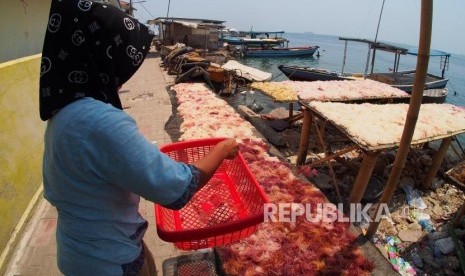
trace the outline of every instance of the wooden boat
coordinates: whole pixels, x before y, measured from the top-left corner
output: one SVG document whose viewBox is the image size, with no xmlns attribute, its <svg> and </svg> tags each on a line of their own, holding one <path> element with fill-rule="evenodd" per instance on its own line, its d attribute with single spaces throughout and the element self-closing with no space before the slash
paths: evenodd
<svg viewBox="0 0 465 276">
<path fill-rule="evenodd" d="M 424 90 L 423 94 L 422 103 L 444 103 L 448 94 L 448 89 L 446 88 L 441 88 L 439 89 L 428 89 Z"/>
<path fill-rule="evenodd" d="M 245 46 L 249 48 L 255 48 L 279 46 L 284 47 L 289 41 L 281 36 L 285 31 L 274 31 L 272 32 L 240 32 L 239 35 L 225 35 L 221 34 L 219 40 L 230 45 L 239 46 Z"/>
<path fill-rule="evenodd" d="M 323 69 L 308 67 L 297 66 L 293 66 L 279 65 L 278 69 L 284 73 L 289 79 L 297 81 L 321 81 L 344 80 L 352 80 L 353 78 L 349 76 L 342 76 L 336 72 Z"/>
<path fill-rule="evenodd" d="M 246 45 L 249 47 L 259 47 L 267 45 L 273 45 L 271 46 L 281 45 L 281 44 L 286 41 L 280 39 L 268 38 L 252 38 L 232 37 L 224 37 L 220 39 L 225 43 L 232 45 Z"/>
<path fill-rule="evenodd" d="M 415 70 L 408 70 L 406 71 L 400 71 L 392 73 L 374 73 L 369 75 L 368 78 L 389 84 L 394 87 L 398 88 L 402 90 L 410 93 L 413 89 L 413 85 L 415 77 Z M 425 89 L 438 89 L 445 88 L 449 79 L 443 77 L 428 73 L 426 77 L 425 85 Z"/>
<path fill-rule="evenodd" d="M 264 57 L 268 58 L 273 57 L 283 57 L 306 56 L 312 56 L 317 50 L 320 46 L 308 46 L 306 47 L 275 47 L 267 49 L 263 49 L 245 48 L 241 51 L 244 57 Z"/>
</svg>

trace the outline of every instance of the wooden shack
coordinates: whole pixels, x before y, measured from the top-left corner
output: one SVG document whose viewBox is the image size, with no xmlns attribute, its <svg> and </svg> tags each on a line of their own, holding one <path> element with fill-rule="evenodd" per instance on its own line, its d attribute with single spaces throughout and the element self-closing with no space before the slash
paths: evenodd
<svg viewBox="0 0 465 276">
<path fill-rule="evenodd" d="M 202 19 L 180 18 L 172 18 L 160 17 L 153 20 L 149 20 L 147 24 L 154 24 L 158 26 L 159 32 L 159 39 L 162 45 L 173 45 L 177 43 L 182 43 L 197 49 L 205 49 L 209 51 L 219 50 L 220 46 L 219 35 L 219 30 L 224 28 L 223 24 L 225 21 Z"/>
</svg>

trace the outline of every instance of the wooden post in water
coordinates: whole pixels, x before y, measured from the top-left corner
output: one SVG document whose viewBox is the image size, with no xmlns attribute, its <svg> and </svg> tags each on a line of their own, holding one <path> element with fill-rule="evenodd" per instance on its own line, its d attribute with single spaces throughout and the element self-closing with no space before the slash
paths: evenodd
<svg viewBox="0 0 465 276">
<path fill-rule="evenodd" d="M 349 41 L 345 40 L 344 45 L 343 63 L 342 64 L 341 74 L 342 76 L 344 75 L 344 71 L 346 62 L 346 58 L 347 46 L 348 42 Z"/>
<path fill-rule="evenodd" d="M 376 210 L 375 214 L 377 214 L 381 204 L 389 204 L 398 183 L 403 166 L 404 167 L 414 132 L 420 109 L 423 96 L 423 90 L 425 83 L 428 68 L 431 39 L 433 4 L 433 0 L 422 0 L 421 11 L 419 50 L 417 61 L 413 90 L 408 109 L 407 116 L 398 151 L 393 166 L 392 170 Z M 370 240 L 377 231 L 380 221 L 371 222 L 366 235 Z"/>
</svg>

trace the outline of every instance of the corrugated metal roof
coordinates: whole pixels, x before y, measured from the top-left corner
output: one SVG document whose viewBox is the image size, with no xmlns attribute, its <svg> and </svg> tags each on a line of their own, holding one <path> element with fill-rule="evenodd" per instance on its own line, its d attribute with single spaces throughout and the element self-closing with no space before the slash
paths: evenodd
<svg viewBox="0 0 465 276">
<path fill-rule="evenodd" d="M 214 20 L 210 19 L 202 19 L 190 18 L 186 18 L 168 17 L 170 18 L 164 17 L 159 17 L 149 21 L 151 24 L 156 23 L 163 23 L 176 21 L 177 22 L 185 22 L 199 24 L 221 25 L 227 21 Z"/>
</svg>

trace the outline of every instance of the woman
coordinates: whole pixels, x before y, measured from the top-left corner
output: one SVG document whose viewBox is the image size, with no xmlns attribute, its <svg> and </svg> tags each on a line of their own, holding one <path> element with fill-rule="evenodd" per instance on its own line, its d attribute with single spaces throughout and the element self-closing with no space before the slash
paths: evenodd
<svg viewBox="0 0 465 276">
<path fill-rule="evenodd" d="M 43 162 L 44 197 L 57 208 L 58 218 L 56 234 L 58 268 L 66 275 L 156 275 L 152 256 L 142 242 L 148 223 L 138 212 L 140 196 L 172 209 L 178 209 L 185 205 L 196 191 L 206 184 L 223 159 L 232 158 L 237 154 L 238 146 L 233 138 L 220 143 L 203 159 L 191 165 L 176 162 L 163 154 L 140 134 L 134 120 L 123 111 L 117 89 L 128 80 L 140 66 L 148 52 L 152 37 L 145 26 L 114 6 L 83 0 L 52 0 L 48 25 L 43 47 L 40 84 L 40 116 L 47 124 Z"/>
</svg>

